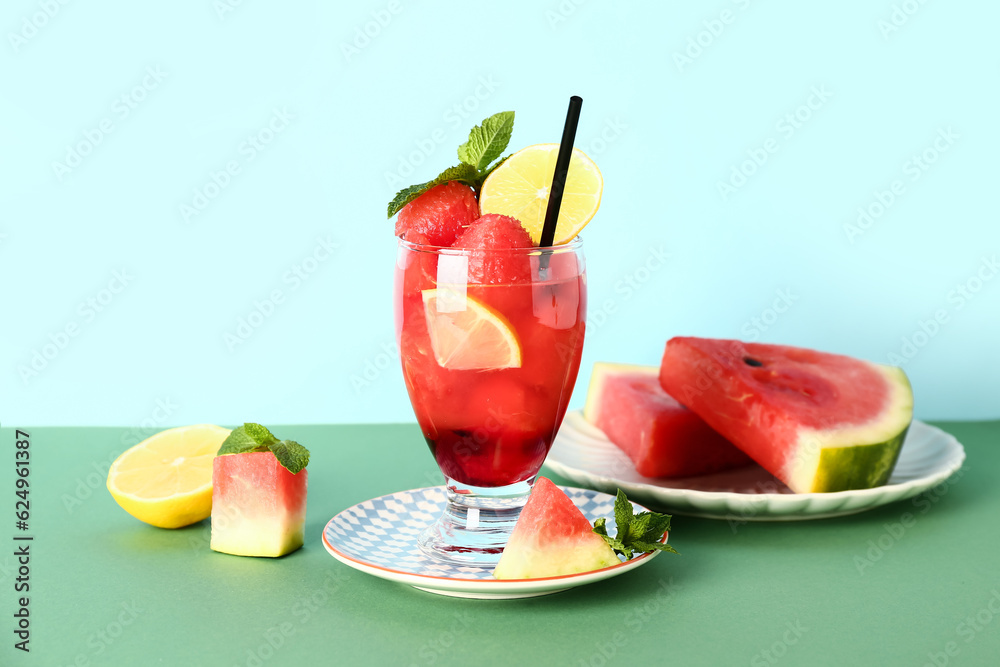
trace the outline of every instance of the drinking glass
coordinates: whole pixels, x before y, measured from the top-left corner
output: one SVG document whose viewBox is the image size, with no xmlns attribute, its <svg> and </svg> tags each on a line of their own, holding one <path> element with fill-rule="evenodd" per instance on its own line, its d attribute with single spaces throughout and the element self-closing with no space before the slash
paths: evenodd
<svg viewBox="0 0 1000 667">
<path fill-rule="evenodd" d="M 399 238 L 395 276 L 395 324 L 405 382 L 417 421 L 446 482 L 447 504 L 441 516 L 420 536 L 419 544 L 426 554 L 449 562 L 482 566 L 495 566 L 562 421 L 578 373 L 584 337 L 586 314 L 586 275 L 581 239 L 548 248 L 491 249 L 447 248 L 417 244 Z"/>
</svg>

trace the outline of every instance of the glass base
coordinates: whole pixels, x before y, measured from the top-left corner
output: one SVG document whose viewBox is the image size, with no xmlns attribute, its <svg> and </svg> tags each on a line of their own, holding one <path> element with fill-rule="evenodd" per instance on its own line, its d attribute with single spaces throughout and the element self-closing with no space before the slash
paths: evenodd
<svg viewBox="0 0 1000 667">
<path fill-rule="evenodd" d="M 451 479 L 445 479 L 448 501 L 444 511 L 437 521 L 427 528 L 418 539 L 419 546 L 423 552 L 433 558 L 455 564 L 477 567 L 493 567 L 497 564 L 522 509 L 528 498 L 534 478 L 510 485 L 490 488 L 470 486 Z"/>
</svg>

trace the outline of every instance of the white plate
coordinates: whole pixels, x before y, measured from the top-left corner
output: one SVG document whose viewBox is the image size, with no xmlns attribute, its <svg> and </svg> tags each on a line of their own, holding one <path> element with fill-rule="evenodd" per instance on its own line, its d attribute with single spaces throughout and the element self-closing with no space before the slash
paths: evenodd
<svg viewBox="0 0 1000 667">
<path fill-rule="evenodd" d="M 810 519 L 840 516 L 859 512 L 914 496 L 941 483 L 960 468 L 965 458 L 964 448 L 953 436 L 915 419 L 908 432 L 895 468 L 887 484 L 877 488 L 826 493 L 795 494 L 779 481 L 757 465 L 710 475 L 672 479 L 643 477 L 637 473 L 630 459 L 597 428 L 584 419 L 580 411 L 567 414 L 545 464 L 555 472 L 579 484 L 612 493 L 620 487 L 633 501 L 642 502 L 677 513 L 710 518 L 744 521 L 769 521 Z"/>
<path fill-rule="evenodd" d="M 610 567 L 578 574 L 535 579 L 497 580 L 492 578 L 492 568 L 455 565 L 430 558 L 418 548 L 416 541 L 421 532 L 442 513 L 446 500 L 445 487 L 432 487 L 391 494 L 363 502 L 339 513 L 324 527 L 323 544 L 332 556 L 354 569 L 430 592 L 449 596 L 486 599 L 510 599 L 545 595 L 620 575 L 648 562 L 660 552 L 654 551 Z M 609 532 L 614 533 L 614 497 L 588 489 L 561 487 L 591 522 L 600 517 L 606 517 Z M 646 509 L 633 502 L 636 513 Z"/>
</svg>

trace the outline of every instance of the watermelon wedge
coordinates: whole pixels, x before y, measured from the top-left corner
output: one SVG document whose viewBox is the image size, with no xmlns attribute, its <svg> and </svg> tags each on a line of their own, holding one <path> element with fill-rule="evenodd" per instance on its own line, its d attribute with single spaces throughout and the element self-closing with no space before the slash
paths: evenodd
<svg viewBox="0 0 1000 667">
<path fill-rule="evenodd" d="M 665 390 L 797 493 L 824 492 L 869 488 L 884 484 L 890 476 L 912 418 L 913 398 L 909 381 L 901 369 L 810 349 L 726 340 L 679 337 L 667 342 L 660 373 L 660 382 Z"/>
<path fill-rule="evenodd" d="M 617 565 L 621 562 L 612 549 L 600 536 L 593 532 L 593 527 L 583 514 L 563 492 L 547 478 L 538 477 L 534 485 L 531 494 L 521 513 L 493 574 L 496 579 L 522 579 L 548 577 L 579 573 Z"/>
<path fill-rule="evenodd" d="M 269 451 L 220 455 L 213 460 L 213 491 L 211 521 L 211 550 L 235 555 L 277 557 L 294 551 L 303 545 L 307 487 L 307 470 L 303 469 L 294 474 L 280 464 L 275 455 Z"/>
<path fill-rule="evenodd" d="M 707 425 L 698 415 L 684 407 L 662 389 L 658 380 L 659 367 L 595 362 L 584 409 L 584 417 L 598 428 L 632 459 L 639 474 L 648 477 L 679 477 L 706 474 L 749 464 L 750 458 Z"/>
</svg>

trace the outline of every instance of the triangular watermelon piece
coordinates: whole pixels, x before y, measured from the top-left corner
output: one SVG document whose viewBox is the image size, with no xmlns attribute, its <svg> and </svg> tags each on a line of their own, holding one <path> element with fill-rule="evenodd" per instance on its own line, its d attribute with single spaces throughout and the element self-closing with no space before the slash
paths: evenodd
<svg viewBox="0 0 1000 667">
<path fill-rule="evenodd" d="M 836 491 L 869 488 L 886 483 L 895 464 L 912 417 L 913 397 L 908 379 L 900 368 L 803 348 L 725 340 L 681 337 L 668 340 L 660 371 L 660 382 L 665 390 L 797 493 Z"/>
<path fill-rule="evenodd" d="M 493 573 L 495 579 L 521 579 L 559 576 L 595 570 L 619 564 L 620 560 L 603 538 L 593 532 L 593 526 L 563 491 L 547 478 L 539 477 L 534 484 L 530 497 L 521 512 L 511 536 Z"/>
<path fill-rule="evenodd" d="M 659 367 L 595 362 L 583 414 L 585 419 L 599 428 L 608 438 L 631 458 L 638 473 L 646 477 L 682 477 L 708 474 L 750 464 L 750 458 L 712 429 L 695 413 L 685 407 L 664 391 L 659 382 Z"/>
</svg>

